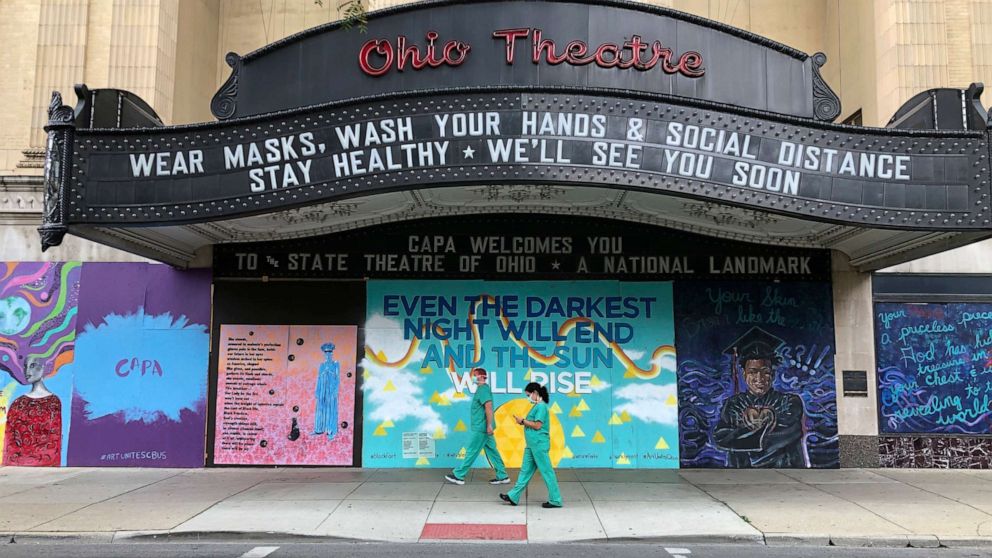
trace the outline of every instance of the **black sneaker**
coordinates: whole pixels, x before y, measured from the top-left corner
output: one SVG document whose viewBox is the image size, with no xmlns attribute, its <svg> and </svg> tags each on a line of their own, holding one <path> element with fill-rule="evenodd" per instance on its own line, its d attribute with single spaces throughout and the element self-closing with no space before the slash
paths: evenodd
<svg viewBox="0 0 992 558">
<path fill-rule="evenodd" d="M 549 508 L 547 509 L 556 508 L 561 508 L 561 506 L 559 505 L 554 505 L 549 502 L 544 502 L 542 505 L 543 508 Z"/>
<path fill-rule="evenodd" d="M 500 479 L 496 478 L 489 481 L 489 484 L 494 485 L 506 484 L 510 483 L 510 480 L 507 476 L 506 478 Z"/>
<path fill-rule="evenodd" d="M 499 496 L 503 501 L 508 503 L 513 506 L 514 506 L 518 505 L 512 501 L 507 494 L 501 493 L 500 492 Z"/>
<path fill-rule="evenodd" d="M 464 485 L 465 483 L 464 479 L 459 479 L 453 475 L 449 474 L 444 476 L 445 480 L 450 483 L 457 485 Z"/>
</svg>

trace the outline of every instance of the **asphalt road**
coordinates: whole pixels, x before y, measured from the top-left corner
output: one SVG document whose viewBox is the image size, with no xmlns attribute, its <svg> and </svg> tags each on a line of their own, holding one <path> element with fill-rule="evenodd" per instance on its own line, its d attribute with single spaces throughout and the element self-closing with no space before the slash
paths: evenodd
<svg viewBox="0 0 992 558">
<path fill-rule="evenodd" d="M 549 558 L 599 558 L 603 556 L 614 558 L 891 558 L 992 558 L 992 549 L 921 549 L 765 546 L 756 544 L 720 545 L 664 545 L 640 543 L 616 544 L 480 544 L 476 543 L 420 544 L 328 543 L 288 543 L 255 541 L 246 543 L 189 543 L 181 542 L 159 543 L 144 542 L 132 543 L 94 544 L 75 542 L 42 543 L 26 542 L 0 545 L 0 557 L 21 558 L 121 558 L 126 557 L 155 558 L 287 558 L 331 557 L 406 558 L 414 555 L 443 558 L 505 558 L 525 553 L 530 557 Z"/>
</svg>

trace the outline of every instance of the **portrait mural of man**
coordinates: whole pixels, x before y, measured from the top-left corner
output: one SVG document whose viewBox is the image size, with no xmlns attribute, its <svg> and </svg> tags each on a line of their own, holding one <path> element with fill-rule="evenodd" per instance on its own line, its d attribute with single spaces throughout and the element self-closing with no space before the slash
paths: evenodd
<svg viewBox="0 0 992 558">
<path fill-rule="evenodd" d="M 764 467 L 781 468 L 809 467 L 809 462 L 804 443 L 805 433 L 805 411 L 802 399 L 798 395 L 780 392 L 774 388 L 776 369 L 782 362 L 777 350 L 784 345 L 784 341 L 758 327 L 753 327 L 723 352 L 731 356 L 732 370 L 735 392 L 740 388 L 739 375 L 743 376 L 745 391 L 733 395 L 723 403 L 713 436 L 716 447 L 728 451 L 728 465 L 740 468 Z"/>
<path fill-rule="evenodd" d="M 824 282 L 697 281 L 676 283 L 676 344 L 678 354 L 680 465 L 685 468 L 832 468 L 839 467 L 836 390 L 834 368 L 834 333 L 830 283 Z"/>
</svg>

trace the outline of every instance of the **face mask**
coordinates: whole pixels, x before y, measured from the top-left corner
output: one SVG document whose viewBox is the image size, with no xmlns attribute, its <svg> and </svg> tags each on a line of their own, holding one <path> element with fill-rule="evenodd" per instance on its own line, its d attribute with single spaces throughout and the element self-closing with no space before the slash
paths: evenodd
<svg viewBox="0 0 992 558">
<path fill-rule="evenodd" d="M 477 385 L 481 385 L 485 384 L 486 380 L 486 377 L 479 375 L 476 376 L 476 381 Z"/>
<path fill-rule="evenodd" d="M 538 397 L 535 399 L 534 397 L 530 396 L 528 398 L 531 403 L 531 404 L 535 404 L 540 400 L 540 396 L 536 394 L 534 394 Z"/>
</svg>

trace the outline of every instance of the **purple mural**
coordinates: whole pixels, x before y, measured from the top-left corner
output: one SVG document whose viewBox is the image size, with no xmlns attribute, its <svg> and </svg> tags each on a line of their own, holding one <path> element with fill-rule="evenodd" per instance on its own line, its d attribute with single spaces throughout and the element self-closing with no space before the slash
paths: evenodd
<svg viewBox="0 0 992 558">
<path fill-rule="evenodd" d="M 3 439 L 2 464 L 17 466 L 60 466 L 63 462 L 63 451 L 69 426 L 68 413 L 72 376 L 68 369 L 73 359 L 77 305 L 79 293 L 80 262 L 50 263 L 22 262 L 1 262 L 0 267 L 0 369 L 7 374 L 0 374 L 0 433 Z"/>
<path fill-rule="evenodd" d="M 145 264 L 86 264 L 82 271 L 72 411 L 72 433 L 68 449 L 69 466 L 139 466 L 190 467 L 203 466 L 204 460 L 211 278 L 208 271 L 177 271 L 163 265 Z"/>
</svg>

